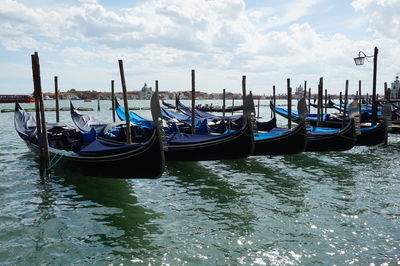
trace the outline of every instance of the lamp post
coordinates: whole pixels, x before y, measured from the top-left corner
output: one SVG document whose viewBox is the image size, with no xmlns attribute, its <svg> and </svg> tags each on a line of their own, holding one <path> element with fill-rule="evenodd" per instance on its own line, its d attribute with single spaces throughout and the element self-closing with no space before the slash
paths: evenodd
<svg viewBox="0 0 400 266">
<path fill-rule="evenodd" d="M 369 62 L 374 64 L 373 69 L 373 78 L 372 105 L 372 125 L 376 125 L 377 123 L 377 108 L 376 93 L 377 65 L 378 49 L 379 48 L 375 47 L 373 56 L 367 56 L 364 52 L 360 51 L 358 55 L 358 57 L 354 58 L 354 61 L 356 65 L 363 65 L 365 59 Z M 368 58 L 373 58 L 373 62 L 369 61 Z"/>
</svg>

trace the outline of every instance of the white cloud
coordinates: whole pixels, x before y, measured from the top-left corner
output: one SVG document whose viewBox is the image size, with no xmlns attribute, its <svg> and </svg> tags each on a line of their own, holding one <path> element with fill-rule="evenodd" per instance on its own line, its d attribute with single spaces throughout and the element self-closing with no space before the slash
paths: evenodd
<svg viewBox="0 0 400 266">
<path fill-rule="evenodd" d="M 400 0 L 356 0 L 351 3 L 355 10 L 363 12 L 365 16 L 367 16 L 369 24 L 369 30 L 373 32 L 377 37 L 382 35 L 391 38 L 398 39 L 400 35 Z"/>
<path fill-rule="evenodd" d="M 180 0 L 158 0 L 145 2 L 134 7 L 126 8 L 116 11 L 110 10 L 96 1 L 76 1 L 74 6 L 48 6 L 31 7 L 27 4 L 13 0 L 2 0 L 7 5 L 0 5 L 0 43 L 5 50 L 16 51 L 37 50 L 43 57 L 42 66 L 50 65 L 43 73 L 62 76 L 64 72 L 77 89 L 78 73 L 87 73 L 82 78 L 89 89 L 98 89 L 100 80 L 118 76 L 117 59 L 124 59 L 127 73 L 132 74 L 138 83 L 133 86 L 140 86 L 144 79 L 149 82 L 160 77 L 165 78 L 163 84 L 169 88 L 183 88 L 188 87 L 189 70 L 193 68 L 199 71 L 199 82 L 209 89 L 217 89 L 222 83 L 227 89 L 240 87 L 240 77 L 244 74 L 249 75 L 248 82 L 257 88 L 271 87 L 274 82 L 284 91 L 286 78 L 291 77 L 299 83 L 309 79 L 310 84 L 321 76 L 329 76 L 327 85 L 333 88 L 341 88 L 345 78 L 363 78 L 370 79 L 370 71 L 366 68 L 355 68 L 352 59 L 357 51 L 371 49 L 377 44 L 383 51 L 379 62 L 387 62 L 389 56 L 397 56 L 399 44 L 394 38 L 389 41 L 382 36 L 372 41 L 353 41 L 338 28 L 338 33 L 326 34 L 317 31 L 311 22 L 296 22 L 310 14 L 324 0 L 313 0 L 291 1 L 284 5 L 247 10 L 244 0 L 198 0 L 194 1 Z M 375 3 L 359 0 L 352 2 L 360 10 L 366 10 Z M 395 66 L 391 66 L 390 71 L 396 71 Z M 201 73 L 206 73 L 208 77 L 201 77 Z M 353 73 L 352 77 L 345 76 Z"/>
<path fill-rule="evenodd" d="M 278 13 L 272 16 L 267 17 L 263 27 L 260 29 L 263 31 L 268 30 L 275 27 L 292 23 L 303 17 L 311 14 L 316 5 L 322 2 L 322 0 L 299 0 L 297 1 L 290 1 L 286 3 L 283 7 L 280 13 Z"/>
</svg>

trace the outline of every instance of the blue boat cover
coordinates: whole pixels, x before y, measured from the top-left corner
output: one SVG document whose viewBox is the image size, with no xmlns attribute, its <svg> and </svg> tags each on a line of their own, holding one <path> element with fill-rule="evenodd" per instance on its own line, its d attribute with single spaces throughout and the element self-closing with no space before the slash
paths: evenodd
<svg viewBox="0 0 400 266">
<path fill-rule="evenodd" d="M 129 111 L 130 117 L 130 121 L 133 123 L 142 127 L 151 129 L 154 128 L 151 121 L 143 118 L 131 111 Z M 173 118 L 180 120 L 179 118 L 184 118 L 186 119 L 181 122 L 184 122 L 190 125 L 191 125 L 191 118 L 188 119 L 184 114 L 180 114 L 169 110 L 166 110 L 162 109 L 162 114 L 163 118 L 167 116 L 169 121 L 172 117 Z M 207 119 L 196 119 L 195 122 L 196 122 L 196 126 L 195 126 L 197 135 L 198 134 L 208 134 L 209 132 Z M 120 106 L 116 106 L 116 111 L 119 118 L 123 121 L 125 120 L 125 112 L 124 107 Z M 176 132 L 175 129 L 171 129 L 172 132 Z"/>
<path fill-rule="evenodd" d="M 89 143 L 93 142 L 96 138 L 97 134 L 95 129 L 94 128 L 90 128 L 92 129 L 88 132 L 83 132 L 82 134 L 82 138 L 83 142 L 88 143 Z"/>
<path fill-rule="evenodd" d="M 166 133 L 164 134 L 171 134 L 175 132 L 180 132 L 179 127 L 175 124 L 177 123 L 171 123 L 168 129 L 163 131 Z"/>
<path fill-rule="evenodd" d="M 135 124 L 146 128 L 153 129 L 154 127 L 152 123 L 152 121 L 145 119 L 135 113 L 131 111 L 129 111 L 130 121 Z M 125 121 L 125 111 L 123 107 L 121 106 L 117 106 L 116 108 L 116 112 L 120 120 Z"/>
<path fill-rule="evenodd" d="M 128 144 L 116 143 L 103 140 L 99 139 L 97 139 L 76 153 L 80 156 L 101 156 L 117 154 L 135 149 L 145 145 L 144 143 L 132 144 Z"/>
<path fill-rule="evenodd" d="M 219 118 L 219 117 L 202 111 L 197 109 L 194 110 L 195 114 L 195 117 L 202 118 L 208 118 L 212 119 Z M 179 101 L 177 101 L 177 106 L 176 106 L 179 110 L 185 114 L 190 117 L 192 117 L 192 109 L 184 105 Z"/>
<path fill-rule="evenodd" d="M 285 108 L 279 107 L 275 107 L 276 112 L 283 115 L 288 116 L 288 110 Z M 317 114 L 307 114 L 307 118 L 310 120 L 316 120 L 317 118 Z M 291 117 L 298 117 L 299 115 L 297 111 L 293 110 L 291 112 Z M 322 120 L 325 121 L 331 116 L 328 114 L 322 114 Z"/>
<path fill-rule="evenodd" d="M 209 131 L 207 119 L 201 119 L 203 120 L 198 120 L 196 123 L 196 134 L 205 135 L 209 134 Z"/>
<path fill-rule="evenodd" d="M 279 131 L 264 133 L 254 133 L 254 140 L 261 140 L 275 137 L 281 135 L 282 135 L 288 132 L 290 130 L 281 130 L 283 131 Z"/>
<path fill-rule="evenodd" d="M 190 127 L 192 123 L 192 118 L 184 114 L 169 110 L 161 108 L 161 113 L 163 117 L 163 119 L 168 121 L 174 119 L 189 125 Z M 204 119 L 205 118 L 195 118 L 195 123 L 197 127 Z"/>
<path fill-rule="evenodd" d="M 311 126 L 313 127 L 308 127 L 307 130 L 312 132 L 315 133 L 335 133 L 340 131 L 340 129 L 333 128 L 329 128 L 319 127 Z"/>
<path fill-rule="evenodd" d="M 197 118 L 201 118 L 208 119 L 209 121 L 225 119 L 238 119 L 242 116 L 219 116 L 209 113 L 203 111 L 198 109 L 195 109 L 195 117 Z M 192 116 L 192 109 L 186 106 L 179 101 L 178 100 L 176 106 L 178 110 L 179 110 L 189 117 L 191 118 Z"/>
<path fill-rule="evenodd" d="M 187 144 L 192 144 L 211 141 L 229 137 L 232 135 L 240 133 L 238 132 L 240 131 L 236 131 L 227 134 L 211 135 L 188 134 L 184 133 L 177 132 L 170 134 L 172 135 L 167 136 L 167 140 L 168 144 L 172 145 Z"/>
<path fill-rule="evenodd" d="M 375 126 L 365 127 L 361 127 L 360 130 L 363 131 L 367 131 L 372 130 L 378 127 L 377 125 L 373 125 Z"/>
<path fill-rule="evenodd" d="M 164 120 L 177 119 L 181 121 L 185 121 L 186 123 L 186 120 L 191 122 L 191 117 L 188 116 L 184 114 L 162 108 L 161 107 L 161 112 Z"/>
<path fill-rule="evenodd" d="M 365 113 L 371 115 L 372 115 L 372 107 L 368 106 L 367 106 L 363 104 L 361 108 L 361 113 Z M 333 103 L 334 106 L 343 110 L 345 105 L 344 105 L 345 104 L 339 104 Z M 381 107 L 378 106 L 378 110 L 377 113 L 380 117 L 382 114 Z M 350 104 L 348 104 L 345 106 L 347 106 L 346 110 L 348 111 L 350 107 Z"/>
</svg>

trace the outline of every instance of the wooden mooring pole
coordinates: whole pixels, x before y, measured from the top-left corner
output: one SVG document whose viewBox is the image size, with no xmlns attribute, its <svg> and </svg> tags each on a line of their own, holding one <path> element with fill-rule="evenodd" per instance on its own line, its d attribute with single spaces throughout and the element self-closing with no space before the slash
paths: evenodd
<svg viewBox="0 0 400 266">
<path fill-rule="evenodd" d="M 39 57 L 37 51 L 31 56 L 32 64 L 33 80 L 34 86 L 34 90 L 35 100 L 39 103 L 34 105 L 37 109 L 36 111 L 38 142 L 40 161 L 40 174 L 42 177 L 46 174 L 49 167 L 49 161 L 48 140 L 46 124 L 44 106 L 42 91 L 41 83 L 40 68 Z"/>
<path fill-rule="evenodd" d="M 127 92 L 125 78 L 124 73 L 123 62 L 122 60 L 118 60 L 119 64 L 119 68 L 120 72 L 121 82 L 123 93 L 123 97 L 125 113 L 126 126 L 127 144 L 131 144 L 132 143 L 131 134 L 130 120 L 129 109 L 128 105 Z"/>
<path fill-rule="evenodd" d="M 117 121 L 115 119 L 115 97 L 114 84 L 114 80 L 111 80 L 111 94 L 112 110 L 112 114 L 113 122 Z"/>
<path fill-rule="evenodd" d="M 390 93 L 388 89 L 387 82 L 384 82 L 384 89 L 385 95 L 384 93 L 385 97 L 386 100 L 390 99 L 390 94 L 388 93 Z"/>
<path fill-rule="evenodd" d="M 273 118 L 276 118 L 276 110 L 275 112 L 276 104 L 276 88 L 274 84 L 273 86 L 273 97 L 272 101 L 274 106 L 274 109 L 272 113 L 271 112 L 271 117 L 273 114 Z"/>
<path fill-rule="evenodd" d="M 292 96 L 290 84 L 290 80 L 288 77 L 287 82 L 287 94 L 288 114 L 288 127 L 290 130 L 291 126 L 292 118 L 291 106 L 292 104 L 291 100 Z"/>
<path fill-rule="evenodd" d="M 242 77 L 242 93 L 243 97 L 242 97 L 244 101 L 244 97 L 246 96 L 246 77 L 244 74 Z"/>
<path fill-rule="evenodd" d="M 226 101 L 226 89 L 223 89 L 223 106 L 222 104 L 223 112 L 223 116 L 225 116 L 226 108 L 226 103 L 225 105 Z M 232 107 L 233 109 L 233 106 Z"/>
<path fill-rule="evenodd" d="M 232 107 L 234 106 L 234 95 L 232 95 Z M 234 112 L 233 107 L 232 110 L 231 114 L 232 116 Z"/>
<path fill-rule="evenodd" d="M 318 90 L 318 105 L 317 122 L 317 126 L 322 126 L 322 115 L 323 109 L 322 105 L 323 93 L 323 77 L 321 77 L 319 81 Z"/>
<path fill-rule="evenodd" d="M 328 99 L 327 89 L 325 89 L 325 115 L 327 113 Z"/>
<path fill-rule="evenodd" d="M 59 105 L 59 99 L 58 82 L 58 77 L 56 76 L 54 77 L 55 91 L 55 100 L 56 116 L 56 122 L 60 122 Z"/>
<path fill-rule="evenodd" d="M 304 94 L 303 96 L 306 100 L 307 94 L 307 81 L 304 81 Z"/>
<path fill-rule="evenodd" d="M 346 118 L 347 109 L 348 97 L 348 92 L 349 82 L 350 81 L 346 80 L 345 87 L 344 105 L 343 109 L 342 124 L 342 128 L 344 127 Z"/>
<path fill-rule="evenodd" d="M 360 120 L 360 124 L 362 121 L 362 114 L 361 110 L 362 102 L 361 85 L 361 80 L 359 80 L 359 86 L 358 90 L 359 100 L 359 110 Z"/>
<path fill-rule="evenodd" d="M 373 77 L 373 82 L 372 101 L 372 125 L 376 125 L 378 121 L 378 117 L 377 112 L 378 107 L 376 90 L 377 74 L 377 65 L 378 53 L 379 51 L 377 47 L 375 47 L 374 50 L 374 57 Z"/>
<path fill-rule="evenodd" d="M 192 91 L 191 95 L 192 105 L 192 125 L 191 129 L 192 134 L 194 134 L 196 133 L 195 122 L 195 71 L 193 68 L 191 71 L 191 87 Z"/>
</svg>

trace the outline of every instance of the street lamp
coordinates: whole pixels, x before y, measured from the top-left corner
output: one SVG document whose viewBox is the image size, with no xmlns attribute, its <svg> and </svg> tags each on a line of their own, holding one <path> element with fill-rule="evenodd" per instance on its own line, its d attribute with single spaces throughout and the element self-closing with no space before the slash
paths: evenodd
<svg viewBox="0 0 400 266">
<path fill-rule="evenodd" d="M 365 60 L 369 62 L 374 64 L 373 69 L 373 79 L 372 106 L 372 125 L 376 125 L 377 123 L 377 112 L 376 91 L 376 85 L 377 67 L 377 63 L 378 49 L 379 48 L 375 47 L 373 56 L 367 56 L 364 52 L 360 51 L 358 55 L 358 57 L 354 58 L 354 61 L 356 65 L 363 65 Z M 373 58 L 373 62 L 372 62 L 367 59 L 372 58 Z"/>
<path fill-rule="evenodd" d="M 362 51 L 360 51 L 358 55 L 358 57 L 354 58 L 354 60 L 356 65 L 363 65 L 364 63 L 365 58 L 367 61 L 373 63 L 367 59 L 369 58 L 373 58 L 375 56 L 368 56 Z"/>
</svg>

